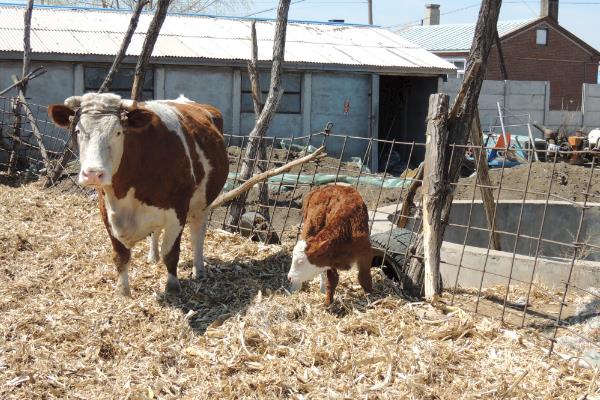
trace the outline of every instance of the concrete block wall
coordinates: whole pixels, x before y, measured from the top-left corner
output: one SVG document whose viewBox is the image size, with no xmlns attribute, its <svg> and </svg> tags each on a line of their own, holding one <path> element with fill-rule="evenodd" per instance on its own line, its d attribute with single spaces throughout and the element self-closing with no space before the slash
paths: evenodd
<svg viewBox="0 0 600 400">
<path fill-rule="evenodd" d="M 588 84 L 584 84 L 584 101 L 583 105 L 584 117 L 584 123 L 583 125 L 590 129 L 595 128 L 600 128 L 600 85 Z"/>
<path fill-rule="evenodd" d="M 557 129 L 566 127 L 570 132 L 577 128 L 583 127 L 588 130 L 600 126 L 600 85 L 592 84 L 584 84 L 581 110 L 565 111 L 550 110 L 550 86 L 548 82 L 538 81 L 496 81 L 486 80 L 483 85 L 479 101 L 480 116 L 484 130 L 488 130 L 491 125 L 499 125 L 497 103 L 499 102 L 506 116 L 510 116 L 504 121 L 506 125 L 519 124 L 527 120 L 529 115 L 531 121 L 538 121 L 551 128 Z M 459 90 L 463 79 L 448 78 L 447 82 L 443 82 L 440 90 L 447 93 L 454 99 Z M 514 134 L 527 135 L 527 127 L 507 127 L 508 131 Z M 540 133 L 535 129 L 531 132 L 537 137 L 542 137 Z M 494 130 L 499 131 L 499 127 Z"/>
</svg>

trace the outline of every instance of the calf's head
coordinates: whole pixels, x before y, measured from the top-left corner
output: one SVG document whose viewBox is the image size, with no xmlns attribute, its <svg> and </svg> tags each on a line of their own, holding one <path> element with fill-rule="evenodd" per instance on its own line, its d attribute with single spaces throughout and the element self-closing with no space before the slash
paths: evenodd
<svg viewBox="0 0 600 400">
<path fill-rule="evenodd" d="M 318 267 L 310 262 L 306 254 L 307 243 L 303 240 L 299 240 L 293 250 L 291 267 L 287 277 L 291 285 L 290 290 L 293 292 L 301 288 L 303 282 L 308 281 L 312 279 L 325 270 L 325 269 Z"/>
<path fill-rule="evenodd" d="M 138 133 L 150 125 L 154 114 L 147 110 L 137 107 L 136 103 L 130 100 L 123 100 L 119 95 L 90 93 L 82 96 L 75 96 L 67 98 L 63 104 L 49 105 L 48 114 L 55 124 L 64 128 L 69 128 L 72 123 L 76 123 L 75 129 L 76 139 L 78 143 L 81 167 L 79 175 L 79 183 L 84 186 L 98 187 L 111 186 L 112 177 L 117 171 L 124 153 L 125 135 Z"/>
</svg>

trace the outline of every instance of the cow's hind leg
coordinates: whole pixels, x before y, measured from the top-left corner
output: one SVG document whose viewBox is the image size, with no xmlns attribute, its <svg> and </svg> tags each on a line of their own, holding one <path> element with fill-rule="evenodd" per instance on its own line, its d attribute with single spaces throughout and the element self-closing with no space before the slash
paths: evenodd
<svg viewBox="0 0 600 400">
<path fill-rule="evenodd" d="M 161 250 L 162 259 L 167 269 L 168 275 L 165 291 L 169 293 L 178 293 L 181 289 L 181 287 L 177 275 L 177 266 L 179 261 L 181 236 L 184 227 L 177 221 L 166 227 L 164 232 Z"/>
<path fill-rule="evenodd" d="M 194 256 L 194 279 L 203 279 L 206 275 L 203 254 L 204 241 L 206 233 L 207 223 L 207 213 L 205 212 L 196 216 L 190 220 L 190 226 L 191 240 Z"/>
<path fill-rule="evenodd" d="M 159 240 L 161 231 L 159 228 L 150 235 L 149 242 L 149 250 L 147 260 L 148 263 L 156 263 L 160 260 L 159 253 Z"/>
<path fill-rule="evenodd" d="M 372 278 L 370 273 L 372 256 L 371 258 L 370 254 L 366 256 L 361 258 L 357 261 L 358 275 L 358 280 L 365 293 L 372 293 Z"/>
</svg>

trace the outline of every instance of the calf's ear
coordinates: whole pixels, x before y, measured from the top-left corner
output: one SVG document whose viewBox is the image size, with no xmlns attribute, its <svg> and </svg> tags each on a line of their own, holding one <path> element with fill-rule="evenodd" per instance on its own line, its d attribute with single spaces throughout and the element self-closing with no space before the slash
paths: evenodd
<svg viewBox="0 0 600 400">
<path fill-rule="evenodd" d="M 154 114 L 150 111 L 139 108 L 135 108 L 127 113 L 127 124 L 128 128 L 137 129 L 141 130 L 147 128 L 151 124 Z"/>
<path fill-rule="evenodd" d="M 59 127 L 68 128 L 70 124 L 70 118 L 76 113 L 72 109 L 64 105 L 60 104 L 54 104 L 48 106 L 48 114 L 52 121 Z"/>
</svg>

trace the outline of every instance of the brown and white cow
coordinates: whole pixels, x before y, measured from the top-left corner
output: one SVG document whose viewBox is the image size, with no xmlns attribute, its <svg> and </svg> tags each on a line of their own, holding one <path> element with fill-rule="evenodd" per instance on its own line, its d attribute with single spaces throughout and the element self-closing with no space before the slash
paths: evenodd
<svg viewBox="0 0 600 400">
<path fill-rule="evenodd" d="M 210 205 L 222 190 L 228 174 L 228 160 L 222 133 L 222 117 L 220 112 L 212 106 L 197 104 L 182 97 L 171 101 L 153 101 L 137 103 L 114 94 L 89 94 L 67 98 L 63 105 L 51 105 L 48 112 L 53 121 L 61 127 L 68 127 L 77 112 L 79 118 L 76 129 L 81 165 L 79 181 L 82 185 L 96 188 L 99 195 L 99 209 L 113 246 L 113 258 L 119 274 L 118 288 L 122 294 L 129 295 L 128 268 L 132 247 L 141 240 L 151 235 L 150 261 L 158 261 L 158 236 L 163 233 L 161 255 L 168 272 L 166 292 L 179 292 L 180 285 L 177 275 L 181 236 L 185 223 L 189 223 L 194 254 L 194 270 L 196 278 L 204 276 L 203 245 L 206 228 L 206 215 Z"/>
</svg>

